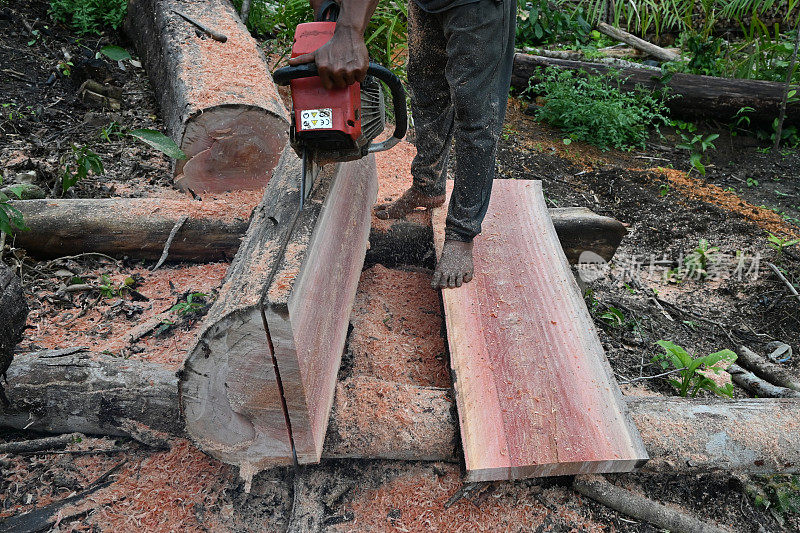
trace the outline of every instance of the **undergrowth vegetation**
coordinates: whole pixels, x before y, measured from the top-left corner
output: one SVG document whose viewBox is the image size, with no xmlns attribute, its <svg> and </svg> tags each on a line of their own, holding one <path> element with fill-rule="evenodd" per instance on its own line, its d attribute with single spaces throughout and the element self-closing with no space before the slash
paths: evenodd
<svg viewBox="0 0 800 533">
<path fill-rule="evenodd" d="M 78 34 L 99 34 L 103 29 L 108 28 L 116 29 L 120 27 L 125 17 L 127 10 L 127 0 L 50 0 L 50 15 L 56 21 L 70 25 Z"/>
<path fill-rule="evenodd" d="M 630 149 L 644 146 L 652 127 L 656 129 L 667 122 L 667 110 L 662 97 L 642 88 L 623 91 L 620 85 L 625 81 L 615 72 L 597 75 L 548 68 L 543 73 L 541 82 L 531 82 L 529 90 L 543 96 L 543 105 L 535 109 L 538 118 L 568 133 L 571 139 L 587 141 L 604 148 Z"/>
</svg>

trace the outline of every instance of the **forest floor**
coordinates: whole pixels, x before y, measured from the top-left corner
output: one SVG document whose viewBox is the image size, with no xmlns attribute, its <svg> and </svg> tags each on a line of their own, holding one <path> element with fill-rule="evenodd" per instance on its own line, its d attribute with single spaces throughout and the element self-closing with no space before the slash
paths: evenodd
<svg viewBox="0 0 800 533">
<path fill-rule="evenodd" d="M 608 270 L 586 284 L 588 303 L 613 369 L 626 395 L 676 395 L 666 379 L 637 379 L 658 374 L 656 340 L 670 340 L 699 355 L 744 344 L 763 355 L 776 340 L 800 349 L 800 305 L 766 266 L 767 261 L 782 267 L 791 281 L 800 280 L 800 252 L 796 246 L 779 251 L 769 245 L 768 233 L 788 239 L 800 235 L 800 152 L 764 153 L 764 142 L 711 123 L 700 127 L 720 134 L 705 178 L 690 168 L 687 153 L 673 148 L 680 140 L 672 130 L 653 137 L 645 150 L 604 152 L 580 142 L 563 143 L 563 134 L 538 122 L 526 112 L 527 103 L 512 98 L 498 156 L 498 179 L 542 179 L 549 206 L 584 206 L 624 222 L 629 231 Z M 572 492 L 569 478 L 552 478 L 490 484 L 449 506 L 448 501 L 462 486 L 461 464 L 355 460 L 330 460 L 295 471 L 284 467 L 259 474 L 247 495 L 235 469 L 209 458 L 188 442 L 176 438 L 167 451 L 152 450 L 129 440 L 88 437 L 61 454 L 0 455 L 0 521 L 76 494 L 115 465 L 120 465 L 112 484 L 64 510 L 56 530 L 147 531 L 283 531 L 291 523 L 295 530 L 502 531 L 657 531 Z M 0 8 L 0 164 L 4 184 L 31 183 L 49 197 L 185 197 L 173 188 L 169 160 L 121 131 L 139 127 L 164 130 L 145 71 L 129 62 L 118 64 L 95 56 L 104 44 L 128 45 L 121 36 L 79 39 L 47 17 L 45 2 Z M 168 264 L 153 274 L 149 264 L 122 258 L 79 257 L 39 262 L 9 241 L 2 259 L 20 273 L 31 313 L 27 332 L 18 352 L 78 346 L 153 361 L 177 369 L 228 264 Z M 409 265 L 369 265 L 362 277 L 340 379 L 361 375 L 427 386 L 451 386 L 439 295 L 428 287 L 429 265 Z M 632 474 L 608 477 L 616 484 L 740 531 L 800 531 L 800 514 L 757 505 L 745 487 L 758 486 L 770 493 L 784 478 L 749 478 L 722 473 L 679 476 Z M 193 294 L 204 293 L 203 307 L 190 316 L 179 316 L 129 347 L 117 341 L 130 328 Z M 101 157 L 106 171 L 62 193 L 59 179 L 76 145 L 89 147 Z M 410 177 L 408 168 L 415 149 L 406 143 L 378 159 L 381 175 L 393 183 L 379 192 L 379 202 L 393 198 Z M 111 111 L 82 100 L 78 91 L 87 78 L 122 88 L 122 109 Z M 133 276 L 140 299 L 99 290 L 65 294 L 60 290 L 74 278 L 114 288 Z M 684 264 L 703 238 L 714 248 L 708 277 L 700 278 Z M 32 438 L 30 433 L 3 431 L 0 442 Z M 783 364 L 800 373 L 799 355 Z M 64 51 L 71 57 L 68 76 L 63 73 Z M 258 194 L 237 201 L 256 205 Z M 33 36 L 22 22 L 23 18 L 39 33 Z M 654 304 L 654 295 L 667 304 Z"/>
</svg>

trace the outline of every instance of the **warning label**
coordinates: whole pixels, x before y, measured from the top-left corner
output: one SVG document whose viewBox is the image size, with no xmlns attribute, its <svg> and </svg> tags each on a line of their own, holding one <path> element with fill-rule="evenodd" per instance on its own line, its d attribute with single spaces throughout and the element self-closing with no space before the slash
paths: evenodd
<svg viewBox="0 0 800 533">
<path fill-rule="evenodd" d="M 324 129 L 333 129 L 332 114 L 332 109 L 329 108 L 325 109 L 302 110 L 299 130 Z"/>
</svg>

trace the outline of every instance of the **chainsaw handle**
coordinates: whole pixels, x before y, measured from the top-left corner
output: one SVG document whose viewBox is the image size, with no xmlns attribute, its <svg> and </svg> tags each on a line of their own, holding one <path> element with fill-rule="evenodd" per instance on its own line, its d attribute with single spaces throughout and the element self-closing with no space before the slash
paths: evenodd
<svg viewBox="0 0 800 533">
<path fill-rule="evenodd" d="M 392 147 L 402 140 L 407 132 L 408 122 L 405 91 L 399 78 L 389 70 L 380 64 L 370 61 L 367 73 L 384 82 L 390 88 L 395 120 L 395 129 L 391 137 L 379 143 L 370 144 L 368 151 L 372 153 L 386 150 Z M 318 76 L 318 69 L 315 62 L 280 68 L 273 73 L 273 79 L 276 84 L 282 86 L 288 85 L 291 80 L 310 77 Z"/>
</svg>

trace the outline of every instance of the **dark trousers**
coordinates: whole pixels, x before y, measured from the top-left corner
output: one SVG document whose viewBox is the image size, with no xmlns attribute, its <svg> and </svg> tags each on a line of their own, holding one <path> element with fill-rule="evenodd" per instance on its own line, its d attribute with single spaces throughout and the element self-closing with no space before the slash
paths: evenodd
<svg viewBox="0 0 800 533">
<path fill-rule="evenodd" d="M 498 140 L 504 120 L 513 62 L 516 13 L 516 0 L 483 0 L 452 8 L 440 13 L 426 13 L 412 0 L 408 0 L 408 30 L 409 42 L 408 76 L 416 137 L 417 154 L 412 163 L 414 187 L 430 196 L 444 195 L 450 145 L 455 138 L 454 187 L 448 210 L 446 238 L 469 242 L 479 233 L 488 206 L 495 170 L 495 159 Z"/>
</svg>

